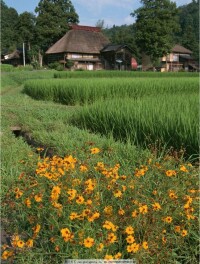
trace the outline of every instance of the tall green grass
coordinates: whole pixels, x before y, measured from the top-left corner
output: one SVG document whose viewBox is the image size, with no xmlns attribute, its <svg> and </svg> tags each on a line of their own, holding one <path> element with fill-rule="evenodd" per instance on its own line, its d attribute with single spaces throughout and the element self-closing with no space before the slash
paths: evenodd
<svg viewBox="0 0 200 264">
<path fill-rule="evenodd" d="M 156 96 L 164 94 L 189 94 L 194 92 L 198 93 L 198 78 L 185 78 L 187 77 L 180 78 L 174 77 L 176 78 L 145 78 L 141 79 L 139 78 L 134 79 L 126 78 L 104 78 L 78 79 L 59 80 L 55 79 L 49 80 L 32 80 L 25 82 L 24 88 L 24 92 L 35 99 L 42 100 L 50 100 L 64 104 L 70 105 L 92 103 L 97 100 L 102 99 L 111 99 L 115 97 L 124 98 L 122 97 L 140 98 L 147 96 Z"/>
<path fill-rule="evenodd" d="M 12 66 L 14 65 L 6 64 L 2 64 L 0 65 L 1 67 L 1 71 L 4 72 L 9 72 L 24 71 L 31 71 L 33 70 L 33 66 L 31 65 L 25 65 L 27 66 L 20 65 L 17 67 Z"/>
<path fill-rule="evenodd" d="M 97 132 L 103 135 L 112 135 L 115 139 L 123 141 L 129 141 L 137 145 L 146 146 L 151 142 L 161 141 L 166 147 L 173 147 L 179 150 L 183 147 L 186 148 L 186 152 L 189 154 L 198 154 L 198 96 L 194 93 L 185 95 L 177 94 L 176 96 L 168 94 L 169 95 L 150 96 L 134 100 L 129 98 L 100 101 L 96 102 L 92 105 L 83 107 L 76 115 L 71 118 L 71 123 L 81 128 L 85 128 L 93 132 Z"/>
<path fill-rule="evenodd" d="M 101 71 L 71 71 L 61 72 L 57 72 L 54 74 L 54 78 L 92 78 L 96 77 L 101 78 L 112 78 L 123 77 L 121 78 L 128 77 L 132 78 L 137 77 L 145 77 L 150 78 L 150 77 L 154 78 L 161 77 L 176 77 L 180 78 L 185 77 L 198 77 L 198 73 L 190 72 L 149 72 L 129 71 L 115 71 L 103 70 Z"/>
</svg>

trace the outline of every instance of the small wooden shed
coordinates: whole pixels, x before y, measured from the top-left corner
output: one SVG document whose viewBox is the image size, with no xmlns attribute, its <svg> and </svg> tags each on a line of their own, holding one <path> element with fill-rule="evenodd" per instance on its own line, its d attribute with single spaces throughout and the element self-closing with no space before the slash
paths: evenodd
<svg viewBox="0 0 200 264">
<path fill-rule="evenodd" d="M 10 52 L 5 52 L 2 54 L 1 55 L 1 63 L 4 64 L 10 64 L 14 66 L 22 65 L 23 63 L 23 56 L 22 51 L 18 50 L 14 50 L 13 52 L 9 53 Z"/>
<path fill-rule="evenodd" d="M 108 44 L 108 45 L 104 47 L 101 51 L 101 55 L 104 66 L 105 69 L 112 70 L 132 70 L 135 65 L 132 61 L 136 62 L 135 58 L 133 61 L 132 55 L 134 53 L 127 45 L 123 44 Z"/>
</svg>

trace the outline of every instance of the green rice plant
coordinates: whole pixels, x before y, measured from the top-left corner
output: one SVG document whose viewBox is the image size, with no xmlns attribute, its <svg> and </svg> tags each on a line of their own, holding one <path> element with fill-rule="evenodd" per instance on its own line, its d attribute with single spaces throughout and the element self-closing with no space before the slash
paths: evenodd
<svg viewBox="0 0 200 264">
<path fill-rule="evenodd" d="M 150 77 L 155 78 L 166 77 L 170 78 L 179 77 L 179 78 L 186 77 L 198 77 L 198 73 L 192 72 L 150 72 L 130 71 L 120 71 L 106 70 L 103 70 L 99 71 L 72 71 L 58 72 L 54 73 L 54 78 L 119 78 L 117 77 L 126 78 L 124 77 L 132 78 L 139 77 L 143 78 L 145 77 L 149 78 Z"/>
<path fill-rule="evenodd" d="M 14 71 L 14 69 L 13 65 L 5 64 L 1 64 L 1 72 L 10 72 Z"/>
<path fill-rule="evenodd" d="M 14 71 L 33 71 L 33 66 L 28 64 L 24 66 L 23 65 L 19 65 L 19 66 L 14 68 Z"/>
<path fill-rule="evenodd" d="M 97 132 L 101 134 L 109 135 L 111 133 L 115 139 L 123 141 L 131 140 L 131 142 L 137 145 L 147 146 L 150 142 L 154 142 L 160 140 L 169 147 L 173 147 L 179 150 L 183 147 L 186 148 L 187 154 L 198 154 L 198 96 L 194 93 L 184 95 L 178 94 L 174 95 L 159 95 L 158 97 L 150 96 L 134 100 L 129 98 L 117 99 L 102 101 L 98 101 L 89 106 L 84 106 L 76 115 L 71 118 L 71 123 L 81 128 L 85 128 L 93 132 Z"/>
<path fill-rule="evenodd" d="M 117 97 L 121 98 L 125 97 L 136 98 L 141 98 L 145 96 L 155 96 L 165 94 L 189 94 L 194 92 L 198 92 L 198 78 L 188 78 L 184 77 L 182 78 L 144 78 L 142 79 L 138 78 L 134 79 L 126 78 L 108 78 L 74 79 L 62 80 L 52 79 L 51 81 L 47 80 L 32 80 L 25 82 L 24 88 L 24 92 L 35 99 L 42 100 L 52 100 L 59 103 L 71 105 L 91 103 L 100 99 L 111 99 Z"/>
</svg>

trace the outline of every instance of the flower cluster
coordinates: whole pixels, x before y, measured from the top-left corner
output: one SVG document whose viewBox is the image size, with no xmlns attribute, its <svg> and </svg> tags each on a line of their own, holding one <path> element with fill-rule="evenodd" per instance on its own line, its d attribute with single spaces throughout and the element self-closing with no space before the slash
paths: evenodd
<svg viewBox="0 0 200 264">
<path fill-rule="evenodd" d="M 108 259 L 135 258 L 144 263 L 155 255 L 158 260 L 165 255 L 166 261 L 174 247 L 181 246 L 188 242 L 195 243 L 195 235 L 197 231 L 198 213 L 198 184 L 197 169 L 190 164 L 173 165 L 172 161 L 165 160 L 158 162 L 151 159 L 144 164 L 131 167 L 132 173 L 126 174 L 118 162 L 112 167 L 102 161 L 97 160 L 95 166 L 88 164 L 91 157 L 99 158 L 98 153 L 103 153 L 97 148 L 91 148 L 88 159 L 81 161 L 71 156 L 39 159 L 36 170 L 35 175 L 20 175 L 18 181 L 8 192 L 2 203 L 5 211 L 7 210 L 7 217 L 16 221 L 11 221 L 10 227 L 14 232 L 10 246 L 2 245 L 2 259 L 14 258 L 17 254 L 42 247 L 45 253 L 46 248 L 57 254 L 71 253 L 78 258 L 103 258 Z M 20 210 L 24 214 L 17 214 Z"/>
</svg>

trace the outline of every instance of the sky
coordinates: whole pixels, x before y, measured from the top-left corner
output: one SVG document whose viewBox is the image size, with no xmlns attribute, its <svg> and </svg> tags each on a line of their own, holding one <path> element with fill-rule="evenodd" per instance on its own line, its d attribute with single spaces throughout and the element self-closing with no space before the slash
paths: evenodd
<svg viewBox="0 0 200 264">
<path fill-rule="evenodd" d="M 113 25 L 118 26 L 126 24 L 128 25 L 134 23 L 134 18 L 129 14 L 140 7 L 140 0 L 71 0 L 76 12 L 79 16 L 79 25 L 95 26 L 98 20 L 104 20 L 104 27 L 112 27 Z M 34 13 L 35 8 L 38 4 L 40 0 L 4 0 L 5 4 L 9 7 L 13 7 L 17 10 L 18 14 L 20 14 L 26 11 Z M 185 5 L 193 1 L 191 0 L 178 0 L 174 2 L 176 2 L 177 6 Z"/>
</svg>

